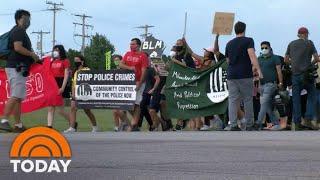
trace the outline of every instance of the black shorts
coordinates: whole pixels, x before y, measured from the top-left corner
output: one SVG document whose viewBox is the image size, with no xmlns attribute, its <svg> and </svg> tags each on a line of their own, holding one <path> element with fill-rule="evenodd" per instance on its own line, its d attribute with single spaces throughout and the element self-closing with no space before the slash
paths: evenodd
<svg viewBox="0 0 320 180">
<path fill-rule="evenodd" d="M 67 84 L 63 93 L 62 92 L 62 97 L 65 98 L 70 98 L 71 89 L 70 85 Z M 56 82 L 59 88 L 61 88 L 63 84 L 63 79 L 65 78 L 61 77 L 55 77 Z"/>
<path fill-rule="evenodd" d="M 151 98 L 149 108 L 150 109 L 156 110 L 157 113 L 160 109 L 160 107 L 161 95 L 159 94 L 155 94 L 157 95 L 152 95 Z"/>
<path fill-rule="evenodd" d="M 278 110 L 280 117 L 286 117 L 287 115 L 286 105 L 283 103 L 276 103 L 275 106 L 276 109 Z"/>
</svg>

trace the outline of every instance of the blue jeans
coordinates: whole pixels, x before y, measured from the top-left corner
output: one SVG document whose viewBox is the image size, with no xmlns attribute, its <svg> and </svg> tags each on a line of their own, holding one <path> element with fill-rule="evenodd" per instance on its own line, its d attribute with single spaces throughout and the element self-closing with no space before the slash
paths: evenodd
<svg viewBox="0 0 320 180">
<path fill-rule="evenodd" d="M 315 120 L 315 114 L 316 90 L 314 82 L 314 80 L 310 81 L 305 81 L 304 79 L 304 75 L 302 74 L 300 75 L 293 75 L 292 78 L 292 90 L 293 110 L 293 119 L 294 123 L 301 123 L 301 101 L 300 96 L 301 90 L 306 89 L 308 93 L 307 102 L 307 111 L 305 117 L 306 119 L 311 120 Z"/>
<path fill-rule="evenodd" d="M 320 117 L 320 89 L 316 89 L 316 112 L 317 118 L 319 121 Z"/>
<path fill-rule="evenodd" d="M 258 117 L 258 121 L 255 123 L 261 126 L 262 122 L 266 115 L 267 114 L 269 115 L 270 119 L 270 120 L 273 124 L 278 125 L 279 123 L 279 121 L 276 116 L 274 112 L 272 107 L 273 107 L 272 103 L 274 95 L 277 88 L 277 85 L 273 83 L 267 83 L 263 85 L 261 85 L 260 90 L 260 95 L 261 93 L 260 100 L 260 105 L 261 103 L 260 111 Z"/>
</svg>

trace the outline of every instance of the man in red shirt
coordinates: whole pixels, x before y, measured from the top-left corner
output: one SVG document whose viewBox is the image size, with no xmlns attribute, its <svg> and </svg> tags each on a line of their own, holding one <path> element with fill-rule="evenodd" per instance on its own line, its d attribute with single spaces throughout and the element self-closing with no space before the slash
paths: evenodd
<svg viewBox="0 0 320 180">
<path fill-rule="evenodd" d="M 133 112 L 129 112 L 133 115 L 133 119 L 131 123 L 131 131 L 139 131 L 138 124 L 140 116 L 140 103 L 142 99 L 142 95 L 145 87 L 144 77 L 145 77 L 146 68 L 147 68 L 149 63 L 147 57 L 144 53 L 140 51 L 141 43 L 141 41 L 137 38 L 135 38 L 131 40 L 130 45 L 130 51 L 125 54 L 121 62 L 120 63 L 119 67 L 123 69 L 133 70 L 135 72 L 136 82 L 136 92 L 137 90 L 135 106 Z"/>
</svg>

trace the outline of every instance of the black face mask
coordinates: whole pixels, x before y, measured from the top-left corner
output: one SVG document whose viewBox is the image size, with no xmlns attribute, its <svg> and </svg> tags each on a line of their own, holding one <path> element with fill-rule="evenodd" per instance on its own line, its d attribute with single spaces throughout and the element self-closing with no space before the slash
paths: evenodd
<svg viewBox="0 0 320 180">
<path fill-rule="evenodd" d="M 74 63 L 76 68 L 78 69 L 82 64 L 82 62 L 76 62 Z"/>
<path fill-rule="evenodd" d="M 177 52 L 181 52 L 183 50 L 183 46 L 175 46 L 175 48 Z"/>
</svg>

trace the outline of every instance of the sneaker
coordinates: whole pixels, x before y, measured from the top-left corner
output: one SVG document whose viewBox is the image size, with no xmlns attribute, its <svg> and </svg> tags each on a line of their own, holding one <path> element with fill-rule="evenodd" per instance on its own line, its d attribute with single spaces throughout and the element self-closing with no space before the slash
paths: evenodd
<svg viewBox="0 0 320 180">
<path fill-rule="evenodd" d="M 119 132 L 119 127 L 114 127 L 114 132 Z"/>
<path fill-rule="evenodd" d="M 99 132 L 99 130 L 97 126 L 93 126 L 92 129 L 92 131 L 90 132 L 94 133 Z"/>
<path fill-rule="evenodd" d="M 247 128 L 246 122 L 247 124 L 246 118 L 245 120 L 244 118 L 240 120 L 240 129 L 243 131 L 245 131 Z"/>
<path fill-rule="evenodd" d="M 141 130 L 137 127 L 132 127 L 131 132 L 139 132 Z"/>
<path fill-rule="evenodd" d="M 319 123 L 318 125 L 317 121 L 311 121 L 311 128 L 314 130 L 319 130 Z"/>
<path fill-rule="evenodd" d="M 72 133 L 76 132 L 76 129 L 71 127 L 68 128 L 68 129 L 63 132 L 66 133 Z"/>
<path fill-rule="evenodd" d="M 241 129 L 237 126 L 233 126 L 229 125 L 223 130 L 226 131 L 241 131 Z"/>
<path fill-rule="evenodd" d="M 177 131 L 182 131 L 183 128 L 184 127 L 178 124 L 176 124 L 175 129 Z"/>
<path fill-rule="evenodd" d="M 10 125 L 8 120 L 4 120 L 0 122 L 0 130 L 2 130 L 10 132 L 12 131 L 12 129 Z"/>
<path fill-rule="evenodd" d="M 279 125 L 275 125 L 273 126 L 268 130 L 273 131 L 278 131 L 282 130 L 281 126 Z"/>
<path fill-rule="evenodd" d="M 74 128 L 76 132 L 78 127 L 78 122 L 75 122 Z"/>
<path fill-rule="evenodd" d="M 296 123 L 292 123 L 291 130 L 294 131 L 308 130 L 312 130 L 313 129 L 309 127 L 301 124 L 302 123 L 294 124 Z"/>
<path fill-rule="evenodd" d="M 17 133 L 21 133 L 25 131 L 26 129 L 23 125 L 21 128 L 16 126 L 15 125 L 12 132 Z"/>
<path fill-rule="evenodd" d="M 262 129 L 262 125 L 256 124 L 255 123 L 252 127 L 253 130 L 256 131 L 261 131 Z"/>
<path fill-rule="evenodd" d="M 200 127 L 200 131 L 208 131 L 210 127 L 206 125 L 202 125 L 204 126 L 201 128 Z"/>
<path fill-rule="evenodd" d="M 154 131 L 154 128 L 151 126 L 150 125 L 148 130 L 151 132 Z"/>
<path fill-rule="evenodd" d="M 219 118 L 217 118 L 213 121 L 212 125 L 214 130 L 220 131 L 223 130 L 224 125 L 223 121 Z"/>
<path fill-rule="evenodd" d="M 121 123 L 119 127 L 119 131 L 127 131 L 129 127 L 130 126 L 126 123 Z"/>
</svg>

